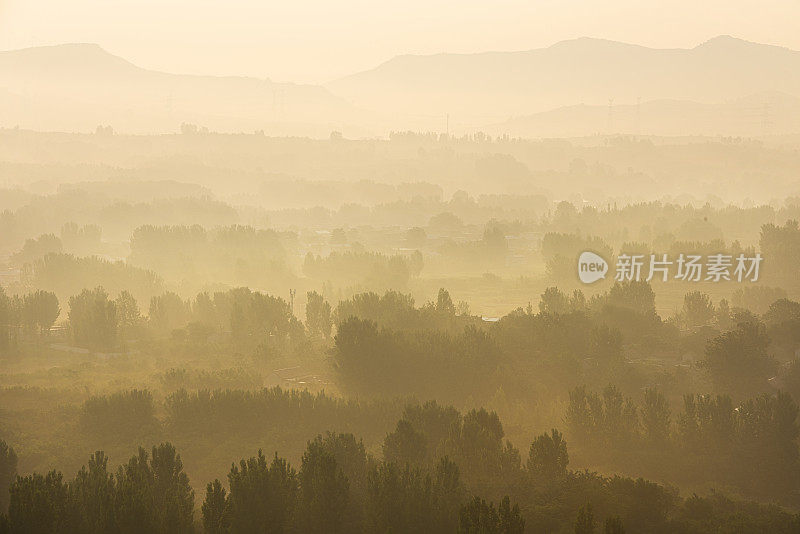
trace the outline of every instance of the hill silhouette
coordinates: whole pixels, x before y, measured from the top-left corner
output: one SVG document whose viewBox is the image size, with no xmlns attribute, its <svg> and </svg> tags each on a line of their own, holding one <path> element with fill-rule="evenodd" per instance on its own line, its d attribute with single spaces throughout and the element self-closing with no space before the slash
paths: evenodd
<svg viewBox="0 0 800 534">
<path fill-rule="evenodd" d="M 426 56 L 399 56 L 373 69 L 331 82 L 326 87 L 357 105 L 412 117 L 441 119 L 446 113 L 451 115 L 451 124 L 479 125 L 578 104 L 608 106 L 610 99 L 615 104 L 633 104 L 655 100 L 685 100 L 717 104 L 758 93 L 777 91 L 800 97 L 800 52 L 780 47 L 749 42 L 727 36 L 719 36 L 691 49 L 656 49 L 600 39 L 584 38 L 560 42 L 546 48 L 517 52 L 490 52 L 474 54 L 441 54 Z"/>
<path fill-rule="evenodd" d="M 800 98 L 780 92 L 764 92 L 720 103 L 706 103 L 684 100 L 664 99 L 630 104 L 593 106 L 582 104 L 566 106 L 543 112 L 515 118 L 496 124 L 481 126 L 478 130 L 494 135 L 507 135 L 526 138 L 547 137 L 575 137 L 591 135 L 641 134 L 663 136 L 702 135 L 742 136 L 765 135 L 782 135 L 800 133 Z"/>
<path fill-rule="evenodd" d="M 529 137 L 552 137 L 602 133 L 755 135 L 800 132 L 800 52 L 780 47 L 749 42 L 723 35 L 690 49 L 658 49 L 585 37 L 530 51 L 398 56 L 370 70 L 320 86 L 283 83 L 249 77 L 182 75 L 143 69 L 92 44 L 70 44 L 0 52 L 0 126 L 46 130 L 91 131 L 98 125 L 110 125 L 117 131 L 129 133 L 177 132 L 183 122 L 226 132 L 264 131 L 269 135 L 328 136 L 332 130 L 343 130 L 349 136 L 384 135 L 393 130 L 471 131 L 478 130 Z"/>
<path fill-rule="evenodd" d="M 267 79 L 170 74 L 141 68 L 92 44 L 67 44 L 0 52 L 0 87 L 10 97 L 0 102 L 3 125 L 19 124 L 32 129 L 89 131 L 99 124 L 107 124 L 126 132 L 175 132 L 184 121 L 225 131 L 248 131 L 266 129 L 275 134 L 327 135 L 334 126 L 359 114 L 349 105 L 320 86 L 273 82 Z"/>
</svg>

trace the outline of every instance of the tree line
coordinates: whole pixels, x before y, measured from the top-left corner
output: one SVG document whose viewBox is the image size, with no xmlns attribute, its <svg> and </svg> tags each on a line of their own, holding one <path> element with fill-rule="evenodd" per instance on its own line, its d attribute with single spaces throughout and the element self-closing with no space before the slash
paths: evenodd
<svg viewBox="0 0 800 534">
<path fill-rule="evenodd" d="M 646 389 L 640 403 L 621 393 L 616 387 L 608 386 L 600 393 L 579 387 L 571 391 L 565 417 L 568 434 L 577 446 L 583 458 L 595 465 L 607 465 L 611 468 L 650 474 L 655 477 L 678 476 L 684 484 L 698 483 L 698 472 L 704 480 L 736 488 L 757 499 L 796 505 L 795 495 L 800 489 L 800 460 L 798 406 L 789 394 L 781 392 L 773 395 L 765 394 L 735 404 L 729 395 L 708 395 L 686 394 L 683 398 L 683 410 L 674 415 L 664 395 L 654 388 Z"/>
<path fill-rule="evenodd" d="M 26 337 L 36 339 L 47 335 L 60 314 L 60 307 L 58 299 L 54 293 L 38 290 L 21 296 L 17 295 L 7 295 L 0 285 L 0 355 L 12 353 L 18 350 L 20 341 Z"/>
<path fill-rule="evenodd" d="M 225 483 L 219 480 L 210 481 L 198 500 L 175 447 L 167 442 L 138 452 L 113 470 L 105 453 L 97 450 L 71 480 L 56 471 L 19 475 L 10 482 L 7 513 L 0 514 L 0 533 L 136 532 L 175 533 L 292 533 L 415 532 L 519 534 L 528 531 L 620 534 L 625 532 L 702 533 L 712 531 L 756 531 L 788 533 L 800 532 L 800 517 L 774 507 L 736 501 L 717 493 L 682 499 L 675 488 L 643 480 L 570 470 L 568 444 L 557 429 L 535 436 L 524 461 L 517 449 L 502 441 L 503 427 L 495 413 L 475 409 L 466 414 L 432 403 L 408 405 L 395 429 L 384 439 L 382 458 L 375 458 L 352 433 L 325 432 L 308 441 L 297 468 L 276 453 L 268 457 L 260 449 L 255 455 L 232 463 Z M 0 475 L 7 484 L 13 476 L 16 460 L 12 449 L 0 441 Z"/>
</svg>

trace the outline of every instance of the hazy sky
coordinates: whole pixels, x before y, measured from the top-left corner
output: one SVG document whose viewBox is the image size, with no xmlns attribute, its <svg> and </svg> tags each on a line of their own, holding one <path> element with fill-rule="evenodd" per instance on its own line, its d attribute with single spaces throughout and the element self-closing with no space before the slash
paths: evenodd
<svg viewBox="0 0 800 534">
<path fill-rule="evenodd" d="M 466 0 L 447 2 L 432 0 L 336 0 L 286 0 L 282 2 L 249 0 L 0 0 L 0 50 L 69 42 L 93 42 L 144 67 L 182 73 L 249 75 L 277 80 L 318 83 L 373 66 L 393 56 L 405 53 L 471 52 L 490 50 L 522 50 L 547 46 L 557 41 L 583 36 L 599 37 L 658 47 L 691 47 L 720 33 L 800 49 L 800 0 Z"/>
</svg>

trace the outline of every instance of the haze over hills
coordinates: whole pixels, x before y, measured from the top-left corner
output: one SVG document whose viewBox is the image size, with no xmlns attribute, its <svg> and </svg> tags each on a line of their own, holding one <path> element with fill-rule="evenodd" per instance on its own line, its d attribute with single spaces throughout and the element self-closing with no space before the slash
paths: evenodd
<svg viewBox="0 0 800 534">
<path fill-rule="evenodd" d="M 476 128 L 484 133 L 528 138 L 547 137 L 575 137 L 599 134 L 616 134 L 668 136 L 695 135 L 749 136 L 782 135 L 800 132 L 800 98 L 781 92 L 764 92 L 720 103 L 709 103 L 683 100 L 663 99 L 633 104 L 610 105 L 595 105 L 577 104 L 521 117 L 516 117 L 504 122 Z"/>
<path fill-rule="evenodd" d="M 92 44 L 67 44 L 0 52 L 0 121 L 5 126 L 19 125 L 28 129 L 92 131 L 97 125 L 109 125 L 122 132 L 175 132 L 184 121 L 223 131 L 250 131 L 264 129 L 275 135 L 326 135 L 343 121 L 359 118 L 359 112 L 320 86 L 274 83 L 267 79 L 179 75 L 142 69 Z"/>
<path fill-rule="evenodd" d="M 506 120 L 510 117 L 543 112 L 559 107 L 579 104 L 607 106 L 610 99 L 618 105 L 664 99 L 719 103 L 766 91 L 779 91 L 800 97 L 800 52 L 780 47 L 753 43 L 726 36 L 719 36 L 691 49 L 658 49 L 598 39 L 584 38 L 557 43 L 547 48 L 518 52 L 490 52 L 478 54 L 442 54 L 427 56 L 399 56 L 373 69 L 326 84 L 328 88 L 359 106 L 375 110 L 391 110 L 397 115 L 434 118 L 441 124 L 444 114 L 450 114 L 451 123 L 478 126 Z"/>
<path fill-rule="evenodd" d="M 184 122 L 223 132 L 250 132 L 263 129 L 267 135 L 328 136 L 333 129 L 352 137 L 383 136 L 394 130 L 445 131 L 457 134 L 476 130 L 527 137 L 549 137 L 623 133 L 663 135 L 751 135 L 800 133 L 800 52 L 721 36 L 690 49 L 657 49 L 585 37 L 530 51 L 398 56 L 373 69 L 320 86 L 276 83 L 266 79 L 171 74 L 143 69 L 92 44 L 73 44 L 0 52 L 0 126 L 44 130 L 93 131 L 97 125 L 109 125 L 121 133 L 158 133 L 178 131 Z"/>
</svg>

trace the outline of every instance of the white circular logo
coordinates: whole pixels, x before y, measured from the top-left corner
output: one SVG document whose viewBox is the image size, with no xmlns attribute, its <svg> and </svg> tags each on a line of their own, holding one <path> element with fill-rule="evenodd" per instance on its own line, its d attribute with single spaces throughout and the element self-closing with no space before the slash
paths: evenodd
<svg viewBox="0 0 800 534">
<path fill-rule="evenodd" d="M 583 283 L 590 284 L 604 278 L 608 270 L 608 263 L 600 256 L 593 252 L 587 251 L 580 254 L 578 261 L 578 276 Z"/>
</svg>

